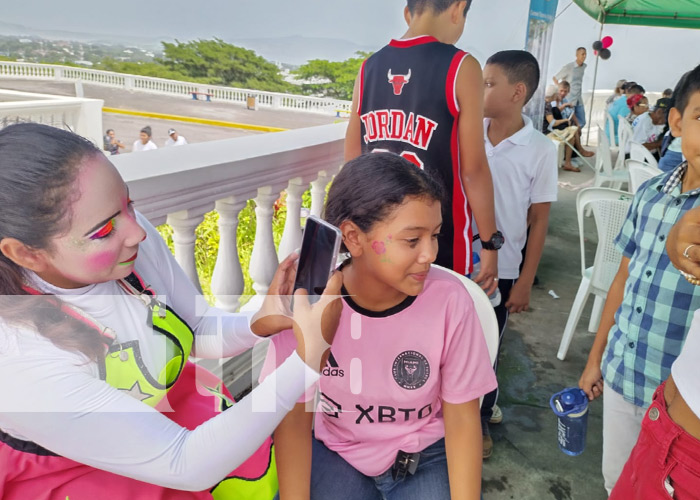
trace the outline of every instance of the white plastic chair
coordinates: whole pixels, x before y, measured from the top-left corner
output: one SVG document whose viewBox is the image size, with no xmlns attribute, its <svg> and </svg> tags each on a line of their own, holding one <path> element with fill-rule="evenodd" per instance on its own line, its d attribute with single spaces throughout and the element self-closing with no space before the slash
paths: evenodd
<svg viewBox="0 0 700 500">
<path fill-rule="evenodd" d="M 603 307 L 608 291 L 617 272 L 621 261 L 621 255 L 614 246 L 614 239 L 618 234 L 625 220 L 632 198 L 630 194 L 622 191 L 604 188 L 590 188 L 580 191 L 577 197 L 577 215 L 579 230 L 582 278 L 567 321 L 557 355 L 557 359 L 564 360 L 583 309 L 590 293 L 596 295 L 588 331 L 595 332 L 598 327 Z M 598 241 L 593 266 L 586 268 L 584 241 L 584 211 L 589 204 L 591 206 L 597 227 Z"/>
<path fill-rule="evenodd" d="M 663 173 L 659 168 L 646 162 L 633 159 L 625 160 L 629 175 L 629 190 L 631 194 L 636 193 L 640 186 L 646 181 L 654 177 Z"/>
<path fill-rule="evenodd" d="M 632 126 L 625 117 L 619 117 L 618 122 L 618 140 L 619 152 L 615 163 L 614 168 L 620 170 L 624 169 L 625 154 L 629 151 L 629 143 L 632 139 L 633 135 L 633 130 Z"/>
<path fill-rule="evenodd" d="M 648 149 L 638 142 L 631 141 L 629 142 L 630 150 L 630 159 L 636 160 L 641 162 L 645 162 L 654 167 L 658 168 L 658 162 L 652 153 Z"/>
<path fill-rule="evenodd" d="M 499 331 L 497 319 L 493 308 L 487 296 L 480 286 L 470 279 L 452 270 L 434 264 L 433 267 L 446 271 L 459 279 L 464 285 L 467 291 L 470 295 L 474 304 L 478 318 L 482 328 L 490 358 L 491 366 L 495 363 L 498 352 Z M 483 399 L 481 397 L 480 404 Z"/>
<path fill-rule="evenodd" d="M 623 168 L 617 170 L 613 168 L 610 149 L 610 144 L 604 131 L 598 126 L 598 148 L 595 159 L 595 164 L 594 168 L 595 172 L 594 187 L 600 187 L 608 183 L 612 189 L 619 189 L 624 184 L 628 183 L 629 179 L 628 173 Z"/>
<path fill-rule="evenodd" d="M 464 285 L 473 300 L 475 307 L 486 341 L 492 366 L 494 365 L 498 351 L 499 332 L 497 319 L 493 308 L 488 297 L 481 287 L 469 278 L 450 269 L 433 264 L 433 267 L 446 271 L 458 278 Z"/>
<path fill-rule="evenodd" d="M 617 138 L 615 135 L 615 129 L 614 120 L 610 112 L 606 110 L 605 113 L 607 125 L 610 136 L 610 140 L 611 148 L 616 148 L 618 143 Z"/>
</svg>

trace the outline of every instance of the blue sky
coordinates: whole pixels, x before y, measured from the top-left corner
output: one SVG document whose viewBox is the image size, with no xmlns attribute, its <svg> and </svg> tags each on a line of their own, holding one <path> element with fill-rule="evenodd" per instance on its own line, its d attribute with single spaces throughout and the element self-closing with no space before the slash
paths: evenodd
<svg viewBox="0 0 700 500">
<path fill-rule="evenodd" d="M 20 2 L 5 0 L 2 9 L 2 21 L 38 28 L 128 35 L 169 37 L 181 39 L 221 37 L 225 40 L 300 35 L 311 37 L 339 38 L 378 48 L 390 38 L 402 36 L 405 28 L 402 12 L 405 3 L 401 0 L 348 0 L 341 2 L 334 0 L 210 0 L 200 3 L 169 0 L 121 0 L 97 2 L 93 0 L 24 0 Z M 700 31 L 637 27 L 611 27 L 604 29 L 604 34 L 615 38 L 610 61 L 600 61 L 599 84 L 610 89 L 618 78 L 635 79 L 653 91 L 673 86 L 681 74 L 699 63 Z M 465 33 L 458 45 L 472 52 L 482 62 L 496 50 L 523 48 L 529 0 L 474 0 Z M 585 14 L 569 0 L 559 0 L 560 15 L 555 24 L 553 45 L 548 74 L 552 75 L 564 64 L 572 60 L 575 48 L 580 45 L 588 47 L 598 38 L 599 25 Z M 593 64 L 589 64 L 584 87 L 590 87 L 593 75 Z"/>
</svg>

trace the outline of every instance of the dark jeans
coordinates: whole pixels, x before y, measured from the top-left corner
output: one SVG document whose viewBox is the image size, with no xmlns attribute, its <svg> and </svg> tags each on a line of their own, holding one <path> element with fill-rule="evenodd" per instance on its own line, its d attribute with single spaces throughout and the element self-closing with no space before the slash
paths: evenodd
<svg viewBox="0 0 700 500">
<path fill-rule="evenodd" d="M 365 476 L 336 453 L 328 448 L 319 440 L 312 438 L 312 451 L 311 500 L 426 500 L 450 500 L 449 482 L 444 438 L 424 449 L 421 453 L 418 467 L 414 475 L 407 475 L 403 478 L 395 480 L 392 477 L 391 469 L 377 476 Z"/>
</svg>

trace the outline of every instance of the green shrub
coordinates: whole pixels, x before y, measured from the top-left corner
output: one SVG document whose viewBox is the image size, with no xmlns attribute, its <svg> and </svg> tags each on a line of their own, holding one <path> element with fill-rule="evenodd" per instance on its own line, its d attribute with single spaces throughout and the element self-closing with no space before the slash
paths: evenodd
<svg viewBox="0 0 700 500">
<path fill-rule="evenodd" d="M 219 248 L 218 212 L 213 211 L 206 214 L 203 221 L 196 229 L 195 260 L 203 294 L 213 304 L 213 295 L 211 289 L 211 280 Z M 252 287 L 253 283 L 248 271 L 255 238 L 256 227 L 255 204 L 253 200 L 249 200 L 239 214 L 239 224 L 237 234 L 237 247 L 245 284 L 243 296 L 248 297 L 255 294 Z M 284 191 L 275 205 L 276 209 L 273 218 L 273 237 L 276 249 L 278 248 L 283 232 L 287 214 L 286 195 Z M 171 250 L 174 252 L 173 235 L 173 230 L 171 226 L 164 224 L 157 228 Z M 310 190 L 306 190 L 303 196 L 302 206 L 310 209 L 311 201 Z"/>
</svg>

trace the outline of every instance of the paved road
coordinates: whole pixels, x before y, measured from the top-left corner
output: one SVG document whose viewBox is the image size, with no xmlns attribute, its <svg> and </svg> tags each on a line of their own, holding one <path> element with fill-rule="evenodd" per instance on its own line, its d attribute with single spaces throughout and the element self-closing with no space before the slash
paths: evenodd
<svg viewBox="0 0 700 500">
<path fill-rule="evenodd" d="M 135 91 L 127 91 L 83 83 L 84 97 L 103 99 L 106 107 L 185 116 L 284 128 L 300 128 L 334 123 L 337 118 L 311 113 L 261 109 L 255 111 L 247 110 L 244 105 L 222 102 L 195 101 L 188 97 L 166 96 Z M 247 130 L 141 117 L 103 113 L 103 129 L 114 129 L 118 137 L 127 147 L 126 151 L 130 151 L 132 143 L 138 138 L 139 130 L 146 125 L 150 125 L 153 131 L 153 140 L 160 147 L 165 143 L 168 128 L 174 128 L 190 142 L 198 142 L 223 139 L 262 133 Z M 0 78 L 0 88 L 5 89 L 68 96 L 75 96 L 75 87 L 73 83 Z"/>
</svg>

